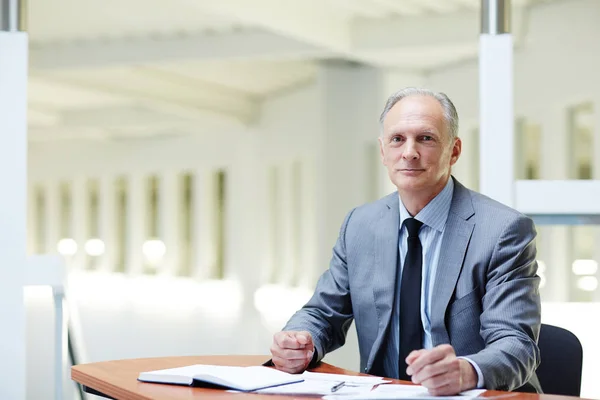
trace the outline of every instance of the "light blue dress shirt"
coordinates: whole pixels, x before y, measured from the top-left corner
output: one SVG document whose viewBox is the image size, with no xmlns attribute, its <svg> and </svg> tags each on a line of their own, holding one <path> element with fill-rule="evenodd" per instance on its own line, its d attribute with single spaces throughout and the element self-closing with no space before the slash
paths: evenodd
<svg viewBox="0 0 600 400">
<path fill-rule="evenodd" d="M 451 204 L 454 186 L 453 179 L 450 178 L 444 189 L 421 210 L 414 218 L 424 223 L 419 232 L 419 238 L 421 242 L 423 251 L 421 301 L 421 318 L 424 331 L 423 348 L 428 349 L 433 347 L 431 335 L 431 306 L 433 291 L 433 287 L 437 270 L 441 244 L 446 222 Z M 389 334 L 389 348 L 385 355 L 386 370 L 394 372 L 394 376 L 398 376 L 399 333 L 399 310 L 401 279 L 403 265 L 407 250 L 407 229 L 404 224 L 405 220 L 412 217 L 407 210 L 400 199 L 399 206 L 400 218 L 399 249 L 400 270 L 397 278 L 395 300 Z M 483 387 L 483 377 L 479 368 L 472 360 L 465 358 L 473 365 L 478 375 L 478 387 Z"/>
</svg>

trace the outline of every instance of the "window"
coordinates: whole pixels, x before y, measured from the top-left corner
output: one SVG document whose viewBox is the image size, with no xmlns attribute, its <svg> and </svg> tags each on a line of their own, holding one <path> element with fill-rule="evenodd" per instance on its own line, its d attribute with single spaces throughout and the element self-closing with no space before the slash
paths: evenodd
<svg viewBox="0 0 600 400">
<path fill-rule="evenodd" d="M 525 118 L 518 118 L 515 124 L 515 178 L 518 180 L 531 180 L 540 179 L 541 151 L 541 125 L 533 123 Z"/>
<path fill-rule="evenodd" d="M 587 302 L 596 301 L 600 296 L 598 288 L 598 262 L 600 258 L 599 244 L 600 240 L 600 226 L 596 225 L 537 225 L 538 237 L 536 243 L 538 252 L 537 257 L 539 270 L 538 274 L 542 279 L 541 293 L 542 301 L 547 302 Z"/>
</svg>

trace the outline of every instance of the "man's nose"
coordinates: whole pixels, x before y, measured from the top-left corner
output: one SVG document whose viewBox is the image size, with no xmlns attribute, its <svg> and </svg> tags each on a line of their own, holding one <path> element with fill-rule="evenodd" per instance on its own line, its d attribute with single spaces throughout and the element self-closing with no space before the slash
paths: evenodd
<svg viewBox="0 0 600 400">
<path fill-rule="evenodd" d="M 403 158 L 409 160 L 419 159 L 419 154 L 416 147 L 416 144 L 414 140 L 407 140 L 404 146 Z"/>
</svg>

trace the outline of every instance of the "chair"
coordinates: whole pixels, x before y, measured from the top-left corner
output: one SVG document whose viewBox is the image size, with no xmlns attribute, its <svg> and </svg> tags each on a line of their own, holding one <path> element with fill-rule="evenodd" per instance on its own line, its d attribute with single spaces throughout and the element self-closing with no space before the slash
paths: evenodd
<svg viewBox="0 0 600 400">
<path fill-rule="evenodd" d="M 575 396 L 579 397 L 581 385 L 583 352 L 581 344 L 579 340 L 574 334 L 567 330 L 562 328 L 542 323 L 538 343 L 541 356 L 541 362 L 536 372 L 543 391 L 547 394 Z"/>
</svg>

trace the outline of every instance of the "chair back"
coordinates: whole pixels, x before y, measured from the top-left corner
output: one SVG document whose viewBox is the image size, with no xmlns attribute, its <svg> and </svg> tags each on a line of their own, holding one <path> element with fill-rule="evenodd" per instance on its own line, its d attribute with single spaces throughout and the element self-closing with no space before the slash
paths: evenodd
<svg viewBox="0 0 600 400">
<path fill-rule="evenodd" d="M 558 395 L 579 396 L 580 394 L 582 371 L 583 351 L 579 340 L 574 334 L 567 330 L 562 328 L 542 323 L 538 343 L 541 356 L 541 362 L 536 372 L 544 393 L 549 394 Z"/>
</svg>

